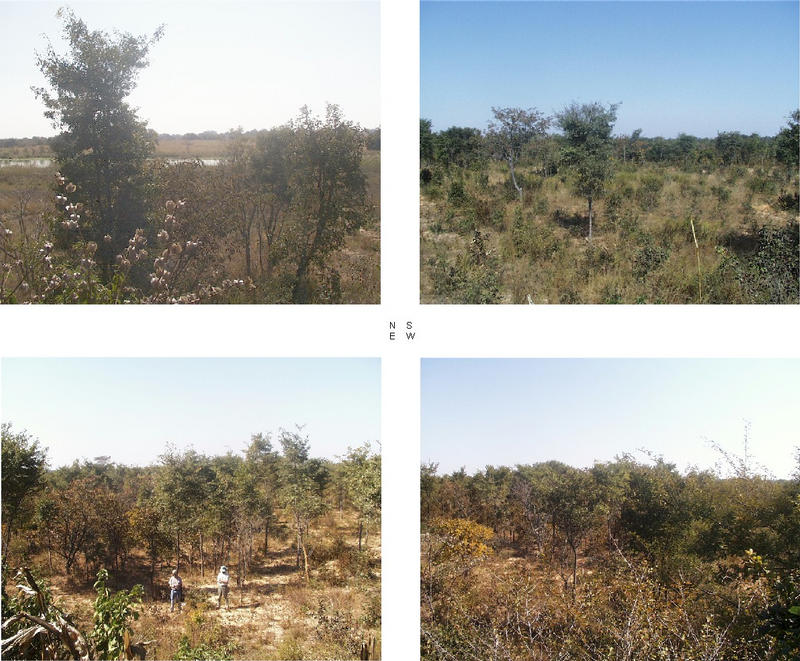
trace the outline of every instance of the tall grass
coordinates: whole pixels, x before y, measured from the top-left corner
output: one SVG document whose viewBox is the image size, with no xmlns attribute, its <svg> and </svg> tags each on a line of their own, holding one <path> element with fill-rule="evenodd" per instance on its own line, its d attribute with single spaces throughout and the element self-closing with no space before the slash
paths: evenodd
<svg viewBox="0 0 800 661">
<path fill-rule="evenodd" d="M 733 172 L 734 168 L 705 172 L 685 172 L 673 167 L 626 165 L 608 184 L 605 196 L 594 204 L 593 242 L 588 244 L 588 219 L 585 200 L 575 195 L 565 174 L 543 177 L 533 168 L 519 168 L 525 194 L 522 205 L 508 183 L 508 174 L 499 163 L 491 163 L 483 170 L 430 168 L 428 182 L 421 185 L 421 299 L 423 303 L 494 302 L 505 303 L 718 303 L 798 302 L 798 287 L 786 284 L 777 290 L 755 274 L 767 270 L 782 282 L 790 283 L 797 266 L 791 257 L 793 236 L 798 234 L 798 217 L 795 208 L 763 181 L 781 176 L 779 172 Z M 476 231 L 483 235 L 486 253 L 492 256 L 497 291 L 492 294 L 480 269 L 466 261 Z M 474 282 L 484 283 L 476 300 Z M 761 247 L 769 243 L 768 256 Z M 788 187 L 797 187 L 796 178 Z"/>
</svg>

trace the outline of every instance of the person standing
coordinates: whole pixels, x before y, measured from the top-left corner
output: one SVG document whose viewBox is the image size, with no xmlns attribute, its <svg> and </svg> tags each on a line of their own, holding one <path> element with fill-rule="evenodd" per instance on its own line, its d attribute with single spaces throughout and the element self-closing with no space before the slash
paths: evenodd
<svg viewBox="0 0 800 661">
<path fill-rule="evenodd" d="M 170 606 L 171 604 L 170 612 L 174 611 L 175 604 L 177 600 L 178 611 L 181 612 L 182 608 L 181 601 L 182 603 L 182 579 L 178 574 L 178 570 L 174 569 L 169 580 L 170 596 Z"/>
<path fill-rule="evenodd" d="M 229 586 L 229 576 L 227 567 L 223 565 L 220 569 L 220 571 L 217 577 L 218 591 L 218 609 L 221 608 L 221 603 L 224 596 L 226 604 L 226 608 L 229 608 L 229 600 L 228 596 Z"/>
</svg>

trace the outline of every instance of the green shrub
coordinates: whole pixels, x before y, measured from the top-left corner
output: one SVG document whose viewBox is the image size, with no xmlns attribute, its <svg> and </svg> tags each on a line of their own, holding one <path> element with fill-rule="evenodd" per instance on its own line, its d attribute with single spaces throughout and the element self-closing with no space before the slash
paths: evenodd
<svg viewBox="0 0 800 661">
<path fill-rule="evenodd" d="M 641 177 L 639 187 L 636 193 L 636 198 L 639 205 L 644 211 L 652 210 L 658 207 L 659 203 L 660 195 L 664 185 L 664 179 L 663 175 L 651 173 L 646 173 Z"/>
<path fill-rule="evenodd" d="M 797 221 L 790 221 L 781 227 L 761 226 L 749 242 L 751 246 L 749 253 L 739 256 L 721 249 L 723 256 L 714 275 L 716 281 L 723 281 L 732 276 L 737 281 L 746 302 L 751 303 L 800 303 L 800 244 Z"/>
<path fill-rule="evenodd" d="M 561 243 L 552 228 L 548 225 L 535 225 L 530 218 L 525 216 L 520 208 L 515 208 L 514 217 L 511 232 L 511 243 L 516 257 L 528 256 L 532 262 L 549 258 L 561 248 Z"/>
<path fill-rule="evenodd" d="M 607 247 L 594 243 L 586 245 L 582 267 L 582 272 L 585 277 L 600 270 L 605 272 L 614 262 L 614 256 Z"/>
<path fill-rule="evenodd" d="M 775 180 L 767 176 L 756 174 L 746 182 L 746 188 L 753 194 L 774 195 L 776 191 L 776 184 Z"/>
<path fill-rule="evenodd" d="M 619 221 L 624 199 L 619 190 L 612 190 L 607 196 L 605 202 L 605 214 L 612 224 L 617 225 L 618 221 Z"/>
<path fill-rule="evenodd" d="M 747 169 L 742 166 L 735 166 L 729 168 L 725 179 L 728 184 L 735 184 L 736 182 L 747 174 Z"/>
<path fill-rule="evenodd" d="M 236 649 L 236 645 L 232 643 L 225 643 L 215 646 L 205 643 L 201 643 L 196 646 L 192 646 L 187 635 L 182 635 L 177 650 L 173 658 L 178 661 L 225 661 L 233 658 L 233 654 Z M 303 658 L 301 657 L 280 657 L 283 658 Z"/>
<path fill-rule="evenodd" d="M 144 590 L 141 585 L 136 585 L 129 591 L 121 590 L 112 596 L 110 589 L 106 585 L 108 574 L 107 570 L 101 569 L 97 575 L 97 579 L 94 585 L 97 595 L 94 603 L 93 630 L 90 637 L 100 658 L 107 658 L 112 659 L 119 658 L 124 649 L 124 638 L 126 633 L 131 634 L 132 630 L 129 625 L 129 621 L 138 619 Z"/>
<path fill-rule="evenodd" d="M 492 211 L 488 225 L 497 231 L 504 232 L 506 228 L 505 223 L 505 211 L 504 207 L 500 205 L 495 205 Z"/>
<path fill-rule="evenodd" d="M 468 197 L 464 187 L 463 181 L 457 179 L 458 180 L 451 181 L 448 193 L 448 203 L 449 203 L 457 207 L 462 207 L 467 203 Z"/>
<path fill-rule="evenodd" d="M 711 191 L 712 195 L 716 198 L 718 205 L 721 206 L 729 201 L 731 196 L 731 190 L 723 186 L 711 186 Z"/>
<path fill-rule="evenodd" d="M 466 250 L 451 263 L 441 255 L 432 260 L 432 277 L 434 293 L 446 302 L 466 304 L 498 303 L 500 283 L 499 268 L 495 255 L 487 253 L 485 246 L 486 236 L 475 230 L 472 242 L 467 246 Z"/>
<path fill-rule="evenodd" d="M 797 191 L 793 192 L 786 192 L 782 191 L 779 195 L 777 199 L 776 205 L 779 209 L 787 211 L 800 211 L 800 196 Z"/>
<path fill-rule="evenodd" d="M 462 235 L 467 236 L 477 230 L 478 226 L 474 209 L 467 209 L 463 214 L 454 217 L 453 228 L 456 232 Z"/>
<path fill-rule="evenodd" d="M 546 215 L 549 213 L 550 207 L 548 199 L 543 195 L 541 195 L 536 197 L 532 207 L 534 212 L 539 215 Z"/>
<path fill-rule="evenodd" d="M 648 273 L 660 267 L 669 258 L 669 252 L 668 248 L 656 245 L 649 236 L 647 237 L 642 245 L 638 248 L 634 254 L 633 265 L 633 275 L 640 280 L 644 280 Z"/>
</svg>

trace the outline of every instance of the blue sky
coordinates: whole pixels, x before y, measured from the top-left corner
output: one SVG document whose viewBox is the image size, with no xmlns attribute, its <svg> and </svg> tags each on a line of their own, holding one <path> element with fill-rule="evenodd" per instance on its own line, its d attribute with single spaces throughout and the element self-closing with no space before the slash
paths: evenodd
<svg viewBox="0 0 800 661">
<path fill-rule="evenodd" d="M 144 465 L 156 461 L 168 442 L 181 449 L 191 446 L 201 453 L 218 454 L 245 449 L 252 433 L 295 429 L 295 424 L 305 425 L 313 456 L 333 458 L 366 441 L 380 441 L 380 359 L 226 359 L 88 359 L 34 359 L 10 358 L 2 360 L 2 422 L 11 422 L 17 431 L 26 430 L 46 445 L 52 467 L 67 464 L 77 459 L 108 455 L 117 463 Z"/>
<path fill-rule="evenodd" d="M 139 85 L 129 99 L 154 131 L 172 133 L 223 131 L 240 126 L 247 130 L 273 127 L 297 116 L 300 106 L 307 105 L 318 114 L 324 114 L 326 102 L 339 104 L 348 118 L 370 128 L 380 124 L 380 8 L 377 0 L 365 2 L 236 0 L 232 1 L 124 0 L 100 2 L 49 2 L 0 0 L 0 60 L 3 64 L 0 88 L 3 110 L 0 116 L 0 137 L 22 137 L 54 134 L 49 121 L 42 116 L 43 107 L 29 88 L 45 84 L 36 66 L 34 51 L 45 52 L 48 37 L 59 54 L 68 51 L 61 37 L 62 23 L 54 17 L 59 6 L 69 5 L 91 30 L 126 31 L 135 34 L 152 34 L 160 24 L 165 24 L 164 38 L 151 49 L 150 66 L 139 75 Z"/>
<path fill-rule="evenodd" d="M 800 360 L 692 359 L 427 359 L 422 362 L 421 460 L 438 462 L 440 472 L 450 472 L 464 466 L 470 473 L 490 465 L 512 465 L 557 460 L 583 468 L 628 452 L 646 462 L 647 456 L 636 451 L 641 448 L 672 461 L 682 470 L 692 465 L 711 469 L 721 458 L 709 441 L 716 442 L 729 453 L 742 455 L 745 421 L 750 423 L 750 455 L 776 477 L 788 477 L 795 468 L 794 449 L 800 446 L 797 419 L 797 403 L 800 399 Z"/>
<path fill-rule="evenodd" d="M 421 116 L 432 120 L 435 131 L 454 125 L 485 128 L 493 106 L 535 107 L 550 115 L 572 101 L 613 103 L 622 102 L 615 131 L 624 134 L 641 127 L 645 136 L 673 137 L 680 132 L 713 137 L 719 131 L 736 130 L 774 136 L 798 103 L 798 2 L 421 2 Z"/>
</svg>

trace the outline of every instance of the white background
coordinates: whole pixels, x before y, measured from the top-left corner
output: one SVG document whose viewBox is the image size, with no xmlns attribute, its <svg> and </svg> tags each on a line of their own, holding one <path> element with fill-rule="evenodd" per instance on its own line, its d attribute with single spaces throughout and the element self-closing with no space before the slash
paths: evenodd
<svg viewBox="0 0 800 661">
<path fill-rule="evenodd" d="M 419 306 L 418 132 L 419 106 L 419 9 L 415 0 L 383 0 L 382 7 L 382 302 L 380 306 L 304 306 L 105 307 L 7 306 L 0 308 L 0 356 L 268 356 L 380 356 L 382 360 L 383 548 L 383 659 L 394 661 L 418 658 L 419 644 L 419 388 L 420 357 L 800 357 L 796 333 L 800 325 L 800 306 Z M 395 320 L 401 338 L 407 321 L 413 321 L 416 339 L 388 341 L 389 322 Z"/>
</svg>

